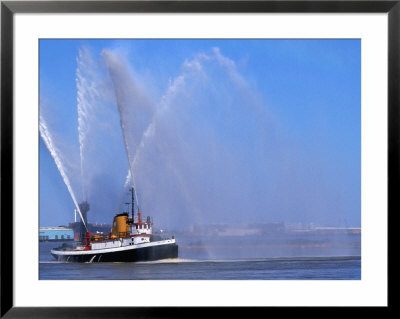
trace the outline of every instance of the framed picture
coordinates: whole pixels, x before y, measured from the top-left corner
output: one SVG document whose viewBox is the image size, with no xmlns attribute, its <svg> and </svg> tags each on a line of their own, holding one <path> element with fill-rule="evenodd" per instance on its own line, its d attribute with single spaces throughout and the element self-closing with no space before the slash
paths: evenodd
<svg viewBox="0 0 400 319">
<path fill-rule="evenodd" d="M 223 315 L 227 306 L 245 314 L 253 307 L 289 307 L 389 307 L 389 212 L 397 209 L 398 168 L 399 40 L 400 3 L 391 1 L 1 1 L 1 106 L 2 157 L 1 180 L 1 315 L 8 317 L 147 317 L 189 317 L 195 310 Z"/>
</svg>

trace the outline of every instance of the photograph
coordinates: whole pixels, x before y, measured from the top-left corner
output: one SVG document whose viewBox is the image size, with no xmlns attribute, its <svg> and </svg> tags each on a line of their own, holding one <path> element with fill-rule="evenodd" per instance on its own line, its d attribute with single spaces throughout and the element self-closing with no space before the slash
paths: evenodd
<svg viewBox="0 0 400 319">
<path fill-rule="evenodd" d="M 362 281 L 361 231 L 361 38 L 233 38 L 38 38 L 38 225 L 38 280 L 325 280 Z"/>
</svg>

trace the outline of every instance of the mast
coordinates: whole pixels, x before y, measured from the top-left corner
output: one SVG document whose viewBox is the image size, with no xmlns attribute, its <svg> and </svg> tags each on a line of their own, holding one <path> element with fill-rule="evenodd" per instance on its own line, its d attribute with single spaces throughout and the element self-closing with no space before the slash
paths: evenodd
<svg viewBox="0 0 400 319">
<path fill-rule="evenodd" d="M 132 222 L 134 222 L 134 190 L 133 186 L 130 190 L 131 192 L 131 196 L 132 200 L 131 198 L 132 204 L 131 212 L 132 216 Z"/>
</svg>

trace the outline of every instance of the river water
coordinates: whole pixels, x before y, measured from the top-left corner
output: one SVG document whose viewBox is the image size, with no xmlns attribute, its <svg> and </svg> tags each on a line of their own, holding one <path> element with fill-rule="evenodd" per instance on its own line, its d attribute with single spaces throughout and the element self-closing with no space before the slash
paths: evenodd
<svg viewBox="0 0 400 319">
<path fill-rule="evenodd" d="M 179 247 L 179 258 L 148 262 L 124 263 L 63 263 L 55 261 L 50 254 L 50 249 L 61 244 L 52 242 L 39 242 L 40 257 L 39 264 L 39 279 L 44 280 L 361 280 L 361 260 L 360 235 L 356 236 L 335 236 L 301 237 L 276 238 L 272 241 L 258 238 L 252 238 L 238 242 L 226 239 L 210 241 L 203 239 L 182 238 L 177 240 Z"/>
</svg>

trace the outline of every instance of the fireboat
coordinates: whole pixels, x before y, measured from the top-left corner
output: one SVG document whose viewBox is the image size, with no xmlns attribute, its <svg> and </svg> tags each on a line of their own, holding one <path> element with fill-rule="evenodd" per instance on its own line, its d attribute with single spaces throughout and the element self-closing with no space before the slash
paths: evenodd
<svg viewBox="0 0 400 319">
<path fill-rule="evenodd" d="M 80 236 L 80 241 L 75 245 L 65 244 L 51 250 L 51 254 L 56 260 L 66 262 L 126 262 L 153 261 L 163 259 L 178 258 L 178 246 L 174 237 L 170 238 L 162 238 L 161 236 L 153 234 L 153 223 L 149 215 L 144 219 L 138 206 L 137 216 L 134 215 L 134 187 L 129 190 L 132 194 L 131 198 L 131 218 L 127 212 L 115 215 L 112 223 L 111 232 L 107 235 L 91 234 L 86 227 L 87 215 L 89 209 L 89 205 L 86 201 L 79 205 L 82 219 L 82 230 Z"/>
</svg>

